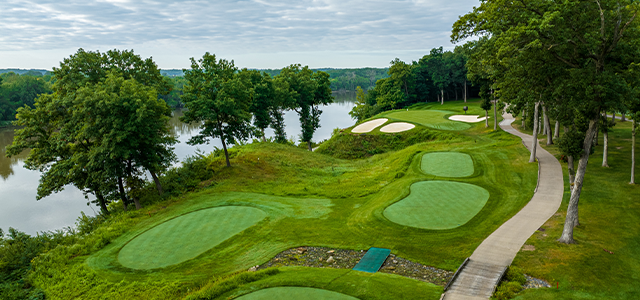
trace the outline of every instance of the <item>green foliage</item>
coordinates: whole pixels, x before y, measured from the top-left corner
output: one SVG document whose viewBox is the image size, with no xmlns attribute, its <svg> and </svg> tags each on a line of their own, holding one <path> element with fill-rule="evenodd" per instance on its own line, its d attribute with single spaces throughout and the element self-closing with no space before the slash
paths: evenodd
<svg viewBox="0 0 640 300">
<path fill-rule="evenodd" d="M 505 275 L 503 279 L 505 281 L 511 282 L 515 282 L 523 286 L 526 282 L 526 277 L 525 277 L 522 269 L 518 267 L 514 266 L 509 266 Z"/>
<path fill-rule="evenodd" d="M 518 293 L 523 290 L 523 289 L 520 283 L 516 282 L 505 282 L 499 286 L 494 294 L 494 298 L 498 300 L 502 300 L 513 299 L 516 295 Z"/>
<path fill-rule="evenodd" d="M 249 283 L 255 282 L 277 274 L 281 271 L 277 269 L 274 268 L 256 272 L 243 272 L 224 278 L 218 278 L 204 285 L 196 292 L 191 294 L 184 299 L 186 300 L 206 300 L 215 299 L 227 292 L 237 289 Z"/>
<path fill-rule="evenodd" d="M 18 108 L 26 106 L 33 108 L 37 95 L 51 93 L 50 83 L 43 78 L 41 74 L 38 76 L 28 73 L 21 75 L 10 72 L 0 75 L 0 127 L 10 125 L 11 121 L 15 120 L 16 112 Z"/>
</svg>

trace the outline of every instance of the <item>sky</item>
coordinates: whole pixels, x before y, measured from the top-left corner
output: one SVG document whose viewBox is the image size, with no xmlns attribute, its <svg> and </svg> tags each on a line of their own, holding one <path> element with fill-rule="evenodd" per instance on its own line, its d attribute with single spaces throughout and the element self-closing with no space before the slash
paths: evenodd
<svg viewBox="0 0 640 300">
<path fill-rule="evenodd" d="M 236 1 L 218 0 L 214 1 L 124 0 L 1 0 L 0 8 L 0 68 L 50 69 L 81 48 L 88 50 L 132 49 L 143 58 L 152 57 L 161 69 L 178 69 L 190 67 L 189 57 L 199 58 L 207 51 L 221 58 L 234 60 L 237 67 L 260 68 L 279 68 L 295 63 L 317 68 L 387 67 L 390 61 L 397 57 L 404 61 L 417 60 L 436 46 L 451 50 L 456 46 L 450 43 L 451 26 L 460 17 L 479 5 L 479 0 L 414 0 L 388 1 L 366 0 L 349 1 L 343 0 L 292 0 L 282 1 L 260 0 Z"/>
</svg>

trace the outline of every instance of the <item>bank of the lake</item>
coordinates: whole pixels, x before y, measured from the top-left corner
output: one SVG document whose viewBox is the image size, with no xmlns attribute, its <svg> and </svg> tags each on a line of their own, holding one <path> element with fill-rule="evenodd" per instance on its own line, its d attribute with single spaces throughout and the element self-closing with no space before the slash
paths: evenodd
<svg viewBox="0 0 640 300">
<path fill-rule="evenodd" d="M 38 232 L 61 229 L 68 226 L 73 226 L 78 216 L 83 212 L 88 215 L 94 215 L 100 209 L 93 204 L 89 207 L 83 193 L 73 186 L 67 186 L 64 191 L 52 195 L 37 201 L 36 196 L 40 175 L 39 171 L 26 170 L 23 166 L 28 153 L 27 151 L 11 158 L 5 157 L 6 147 L 12 143 L 14 134 L 14 128 L 0 128 L 0 228 L 6 232 L 11 227 L 32 235 Z M 351 126 L 354 122 L 348 114 L 355 102 L 355 92 L 334 93 L 335 103 L 322 107 L 321 126 L 314 135 L 314 141 L 319 141 L 330 138 L 334 128 L 345 128 Z M 222 148 L 219 139 L 213 139 L 209 145 L 190 146 L 186 142 L 199 131 L 197 124 L 187 124 L 180 122 L 179 117 L 183 115 L 181 110 L 175 110 L 169 124 L 180 142 L 173 147 L 180 162 L 190 155 L 194 155 L 198 149 L 204 153 L 210 153 L 215 147 Z M 288 110 L 285 114 L 286 133 L 288 137 L 296 141 L 301 131 L 297 113 Z M 273 130 L 267 129 L 266 133 L 268 137 L 274 136 Z"/>
</svg>

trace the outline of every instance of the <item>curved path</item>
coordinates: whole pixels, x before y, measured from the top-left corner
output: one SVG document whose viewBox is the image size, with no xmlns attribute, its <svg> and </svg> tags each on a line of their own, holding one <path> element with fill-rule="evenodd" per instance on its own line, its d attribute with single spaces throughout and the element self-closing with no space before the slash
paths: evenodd
<svg viewBox="0 0 640 300">
<path fill-rule="evenodd" d="M 469 261 L 460 273 L 444 296 L 445 300 L 462 299 L 489 299 L 492 295 L 493 290 L 503 270 L 510 265 L 518 252 L 530 236 L 541 226 L 557 211 L 561 204 L 564 190 L 562 169 L 560 164 L 556 158 L 538 145 L 536 152 L 539 163 L 538 187 L 529 203 L 520 211 L 483 241 L 470 257 Z M 526 147 L 530 150 L 532 136 L 517 131 L 510 125 L 515 119 L 509 114 L 505 114 L 505 119 L 500 123 L 500 127 L 505 131 L 522 138 Z"/>
</svg>

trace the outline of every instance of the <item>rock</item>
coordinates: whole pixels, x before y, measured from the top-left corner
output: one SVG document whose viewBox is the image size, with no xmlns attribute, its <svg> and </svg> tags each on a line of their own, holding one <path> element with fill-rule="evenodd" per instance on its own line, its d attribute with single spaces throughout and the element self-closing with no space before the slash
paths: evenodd
<svg viewBox="0 0 640 300">
<path fill-rule="evenodd" d="M 326 262 L 328 263 L 332 263 L 336 261 L 334 259 L 331 255 L 327 260 Z"/>
<path fill-rule="evenodd" d="M 248 269 L 249 272 L 254 272 L 258 270 L 256 269 L 260 266 L 254 266 Z"/>
<path fill-rule="evenodd" d="M 548 235 L 545 233 L 542 234 L 543 237 L 547 237 Z"/>
<path fill-rule="evenodd" d="M 298 253 L 302 254 L 306 252 L 307 250 L 307 249 L 303 247 L 298 247 L 300 248 L 297 248 Z"/>
<path fill-rule="evenodd" d="M 396 268 L 392 266 L 388 266 L 387 268 L 386 266 L 386 269 L 391 270 L 395 270 Z"/>
<path fill-rule="evenodd" d="M 322 262 L 323 260 L 322 256 L 320 259 L 319 257 L 319 261 Z"/>
<path fill-rule="evenodd" d="M 293 261 L 296 261 L 299 260 L 295 257 L 289 257 L 289 259 Z"/>
<path fill-rule="evenodd" d="M 333 250 L 331 250 L 326 253 L 328 254 L 332 254 L 336 251 Z"/>
<path fill-rule="evenodd" d="M 393 263 L 396 264 L 399 262 L 397 260 L 393 260 Z"/>
<path fill-rule="evenodd" d="M 531 245 L 527 245 L 525 244 L 522 249 L 521 251 L 535 251 L 535 246 Z"/>
</svg>

